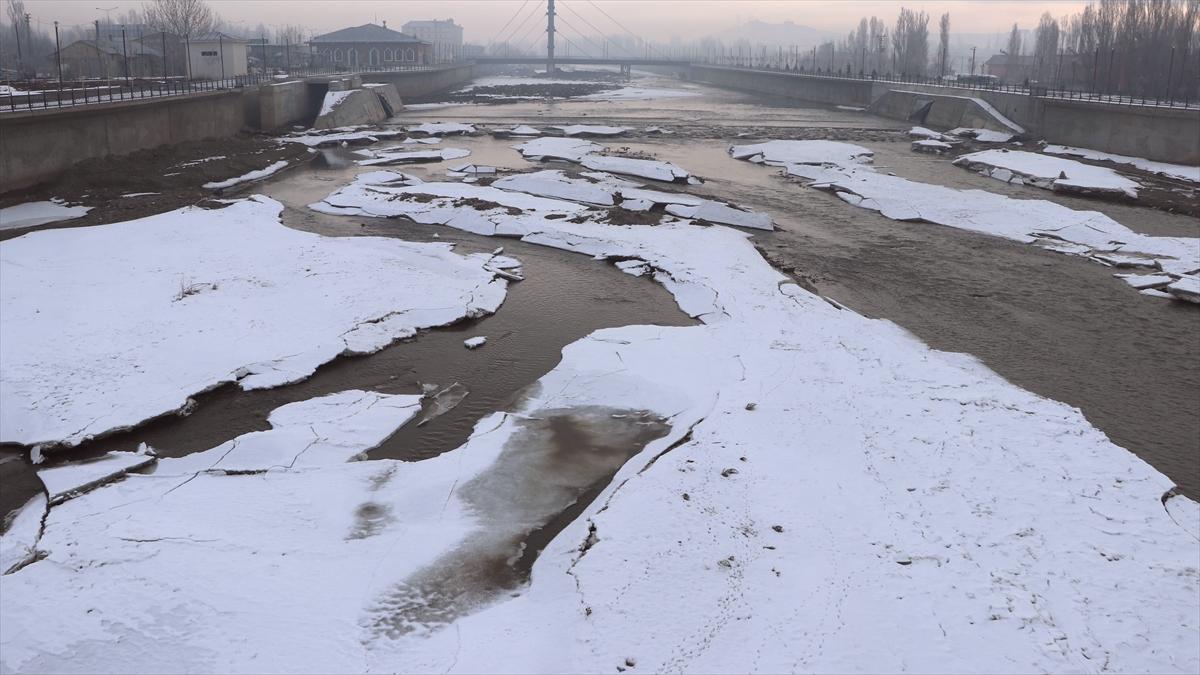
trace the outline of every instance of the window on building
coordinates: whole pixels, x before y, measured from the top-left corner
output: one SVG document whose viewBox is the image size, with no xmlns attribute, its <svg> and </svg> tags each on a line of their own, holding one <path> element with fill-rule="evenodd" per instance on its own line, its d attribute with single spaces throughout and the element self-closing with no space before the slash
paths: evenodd
<svg viewBox="0 0 1200 675">
<path fill-rule="evenodd" d="M 215 50 L 201 50 L 201 56 L 217 56 L 218 52 Z"/>
<path fill-rule="evenodd" d="M 410 61 L 416 61 L 415 51 L 410 48 L 405 51 L 405 60 Z"/>
<path fill-rule="evenodd" d="M 336 62 L 341 62 L 343 58 L 343 52 L 341 48 L 336 48 L 333 53 L 333 60 Z"/>
</svg>

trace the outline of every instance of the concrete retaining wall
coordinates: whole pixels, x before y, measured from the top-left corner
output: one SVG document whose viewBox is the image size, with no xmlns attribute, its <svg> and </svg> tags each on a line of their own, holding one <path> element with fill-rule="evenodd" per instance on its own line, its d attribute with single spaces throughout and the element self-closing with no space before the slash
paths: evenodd
<svg viewBox="0 0 1200 675">
<path fill-rule="evenodd" d="M 939 129 L 967 126 L 1009 130 L 983 107 L 963 102 L 963 97 L 983 100 L 1004 117 L 1023 128 L 1028 138 L 1162 161 L 1194 165 L 1200 164 L 1200 111 L 1042 98 L 1018 93 L 968 89 L 946 86 L 845 79 L 801 74 L 694 65 L 689 70 L 688 79 L 720 87 L 828 104 L 862 106 L 889 118 L 907 120 L 922 100 L 933 103 L 924 124 Z"/>
<path fill-rule="evenodd" d="M 375 124 L 385 121 L 389 116 L 384 109 L 379 96 L 370 89 L 358 89 L 351 91 L 327 112 L 319 115 L 312 125 L 314 129 L 327 129 L 358 125 Z M 326 96 L 339 94 L 344 92 L 329 92 Z"/>
<path fill-rule="evenodd" d="M 363 88 L 371 91 L 378 96 L 386 114 L 390 117 L 395 115 L 403 110 L 403 105 L 402 100 L 394 85 L 390 84 L 376 83 L 364 83 Z"/>
<path fill-rule="evenodd" d="M 363 83 L 381 83 L 394 85 L 399 96 L 404 100 L 428 95 L 467 83 L 473 78 L 473 66 L 468 63 L 436 70 L 368 73 L 361 73 Z"/>
<path fill-rule="evenodd" d="M 869 106 L 874 99 L 872 88 L 873 83 L 869 81 L 831 78 L 791 73 L 746 70 L 742 69 L 700 65 L 692 65 L 688 73 L 688 79 L 725 88 L 797 99 L 833 105 Z"/>
<path fill-rule="evenodd" d="M 243 127 L 245 115 L 242 91 L 220 91 L 157 99 L 3 114 L 0 118 L 0 190 L 9 191 L 28 187 L 53 178 L 82 160 L 113 155 L 120 155 L 170 144 L 236 135 Z"/>
<path fill-rule="evenodd" d="M 998 115 L 986 105 L 981 105 L 978 99 L 970 97 L 897 90 L 887 90 L 868 107 L 869 111 L 883 117 L 911 122 L 940 129 L 950 129 L 959 127 L 982 128 L 1017 134 L 1025 133 L 1026 129 L 1013 121 Z"/>
</svg>

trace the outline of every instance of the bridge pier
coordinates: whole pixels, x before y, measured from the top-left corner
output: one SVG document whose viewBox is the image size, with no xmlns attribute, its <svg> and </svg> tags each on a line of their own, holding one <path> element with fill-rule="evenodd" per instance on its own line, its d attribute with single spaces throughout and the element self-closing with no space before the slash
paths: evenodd
<svg viewBox="0 0 1200 675">
<path fill-rule="evenodd" d="M 547 77 L 555 77 L 555 0 L 547 0 Z"/>
</svg>

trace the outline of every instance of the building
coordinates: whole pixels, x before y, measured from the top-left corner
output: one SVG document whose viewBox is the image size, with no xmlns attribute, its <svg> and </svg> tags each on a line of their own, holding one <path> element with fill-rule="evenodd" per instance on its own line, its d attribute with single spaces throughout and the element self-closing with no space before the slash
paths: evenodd
<svg viewBox="0 0 1200 675">
<path fill-rule="evenodd" d="M 425 20 L 409 21 L 402 25 L 403 32 L 414 36 L 432 45 L 432 60 L 436 63 L 441 63 L 459 60 L 463 44 L 463 28 L 455 23 L 452 18 L 445 20 Z"/>
<path fill-rule="evenodd" d="M 1029 79 L 1033 79 L 1035 60 L 1033 56 L 1020 56 L 1014 57 L 1002 53 L 991 56 L 983 65 L 983 73 L 997 77 L 1001 81 L 1008 84 L 1019 84 Z"/>
<path fill-rule="evenodd" d="M 187 64 L 188 74 L 191 79 L 211 79 L 216 80 L 247 75 L 248 69 L 247 40 L 217 32 L 187 38 L 188 55 Z"/>
<path fill-rule="evenodd" d="M 368 23 L 361 26 L 347 28 L 314 37 L 309 42 L 315 64 L 333 67 L 356 69 L 367 67 L 390 67 L 426 64 L 431 62 L 431 44 L 414 36 L 388 29 L 385 22 L 382 26 Z"/>
<path fill-rule="evenodd" d="M 126 41 L 122 42 L 119 36 L 116 41 L 101 39 L 78 40 L 62 48 L 55 56 L 61 60 L 63 72 L 66 77 L 106 78 L 162 76 L 162 52 L 142 43 Z"/>
</svg>

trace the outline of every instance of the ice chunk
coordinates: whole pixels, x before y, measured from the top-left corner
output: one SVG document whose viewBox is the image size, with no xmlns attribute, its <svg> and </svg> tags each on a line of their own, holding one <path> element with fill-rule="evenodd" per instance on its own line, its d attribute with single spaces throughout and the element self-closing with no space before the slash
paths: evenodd
<svg viewBox="0 0 1200 675">
<path fill-rule="evenodd" d="M 1200 183 L 1200 166 L 1192 166 L 1153 161 L 1143 158 L 1109 153 L 1083 148 L 1052 144 L 1044 146 L 1043 151 L 1052 154 L 1072 155 L 1095 161 L 1104 161 L 1131 165 L 1141 170 L 1170 178 Z"/>
<path fill-rule="evenodd" d="M 441 143 L 443 139 L 440 137 L 411 137 L 403 140 L 401 143 L 405 145 L 436 145 Z"/>
<path fill-rule="evenodd" d="M 981 169 L 990 170 L 988 175 L 1008 182 L 1013 175 L 1021 177 L 1025 182 L 1056 191 L 1106 194 L 1115 194 L 1136 198 L 1139 184 L 1108 168 L 1090 165 L 1072 160 L 1024 151 L 998 150 L 987 150 L 960 156 L 953 163 L 975 170 Z"/>
<path fill-rule="evenodd" d="M 425 123 L 407 127 L 407 131 L 411 134 L 419 134 L 433 136 L 455 135 L 472 134 L 476 132 L 476 128 L 472 124 L 454 123 L 435 122 L 433 123 Z"/>
<path fill-rule="evenodd" d="M 583 166 L 595 170 L 627 175 L 631 175 L 666 182 L 686 182 L 690 175 L 688 171 L 668 162 L 654 160 L 636 159 L 606 155 L 593 154 L 583 156 L 580 162 Z"/>
<path fill-rule="evenodd" d="M 618 136 L 633 130 L 628 127 L 589 125 L 567 125 L 565 126 L 553 126 L 552 128 L 561 130 L 564 135 L 568 137 L 579 136 Z"/>
<path fill-rule="evenodd" d="M 82 217 L 88 213 L 92 207 L 67 205 L 63 200 L 55 199 L 50 201 L 29 202 L 0 209 L 0 230 L 12 229 L 35 226 Z"/>
<path fill-rule="evenodd" d="M 308 133 L 281 137 L 277 140 L 281 143 L 298 143 L 313 148 L 340 145 L 344 143 L 354 145 L 374 143 L 382 139 L 392 138 L 403 134 L 403 132 L 394 130 L 375 130 L 347 131 L 338 132 L 324 134 Z"/>
<path fill-rule="evenodd" d="M 874 152 L 861 146 L 837 141 L 815 140 L 774 140 L 756 144 L 732 146 L 728 151 L 733 158 L 776 166 L 795 164 L 847 166 L 871 162 Z"/>
<path fill-rule="evenodd" d="M 432 150 L 413 150 L 387 149 L 359 151 L 360 154 L 367 154 L 371 159 L 358 160 L 356 163 L 363 166 L 374 166 L 445 161 L 467 157 L 471 154 L 468 149 L 446 147 Z"/>
<path fill-rule="evenodd" d="M 1200 303 L 1200 277 L 1192 276 L 1183 276 L 1166 286 L 1166 291 L 1179 299 L 1194 303 Z"/>
<path fill-rule="evenodd" d="M 464 346 L 469 349 L 475 349 L 484 345 L 487 340 L 486 336 L 477 336 L 464 340 Z"/>
<path fill-rule="evenodd" d="M 568 177 L 563 172 L 555 170 L 545 170 L 533 173 L 511 175 L 493 182 L 492 187 L 528 193 L 529 194 L 607 206 L 613 204 L 615 188 L 596 181 Z"/>
<path fill-rule="evenodd" d="M 417 419 L 416 425 L 421 426 L 455 408 L 465 399 L 469 392 L 465 386 L 457 382 L 447 387 L 439 388 L 431 387 L 420 400 L 421 409 Z M 464 345 L 469 349 L 474 349 L 482 345 L 487 339 L 477 337 L 465 341 Z"/>
<path fill-rule="evenodd" d="M 31 498 L 27 502 L 5 518 L 0 535 L 0 575 L 8 574 L 15 569 L 36 559 L 38 541 L 42 535 L 43 521 L 48 509 L 47 497 L 40 493 Z"/>
<path fill-rule="evenodd" d="M 214 190 L 219 190 L 235 186 L 244 183 L 263 179 L 272 175 L 287 167 L 290 163 L 286 160 L 280 160 L 269 165 L 263 169 L 251 171 L 243 175 L 222 181 L 204 183 L 203 188 Z"/>
<path fill-rule="evenodd" d="M 960 137 L 971 138 L 979 142 L 992 143 L 1006 143 L 1010 141 L 1014 138 L 1014 134 L 987 129 L 959 127 L 948 131 L 947 135 Z"/>
<path fill-rule="evenodd" d="M 1121 279 L 1137 290 L 1161 288 L 1171 283 L 1176 279 L 1168 275 L 1154 274 L 1139 275 L 1141 274 L 1115 274 L 1114 276 Z"/>
<path fill-rule="evenodd" d="M 774 222 L 768 214 L 744 210 L 732 207 L 726 204 L 709 200 L 703 200 L 698 206 L 691 206 L 671 204 L 666 207 L 667 212 L 681 217 L 690 218 L 718 224 L 722 224 L 761 230 L 774 230 Z"/>
<path fill-rule="evenodd" d="M 603 150 L 602 146 L 582 139 L 544 137 L 530 140 L 512 147 L 520 151 L 525 158 L 533 160 L 556 159 L 561 159 L 578 162 L 586 155 Z"/>
<path fill-rule="evenodd" d="M 911 147 L 914 151 L 934 153 L 943 153 L 953 149 L 954 145 L 943 141 L 930 139 L 926 139 L 911 142 Z"/>
<path fill-rule="evenodd" d="M 541 131 L 533 127 L 526 125 L 519 125 L 511 128 L 502 128 L 493 130 L 493 135 L 499 138 L 516 137 L 532 137 L 541 135 Z"/>
</svg>

